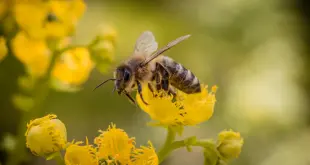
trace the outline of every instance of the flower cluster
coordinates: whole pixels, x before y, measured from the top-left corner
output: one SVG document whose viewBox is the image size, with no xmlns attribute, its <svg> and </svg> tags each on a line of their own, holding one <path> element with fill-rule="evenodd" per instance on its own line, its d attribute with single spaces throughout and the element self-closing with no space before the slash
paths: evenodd
<svg viewBox="0 0 310 165">
<path fill-rule="evenodd" d="M 150 115 L 152 119 L 158 121 L 157 125 L 167 127 L 168 133 L 165 144 L 157 154 L 152 144 L 149 140 L 149 146 L 142 146 L 136 149 L 135 142 L 135 138 L 129 136 L 124 130 L 117 128 L 115 124 L 111 124 L 106 130 L 99 130 L 99 134 L 94 140 L 94 144 L 90 145 L 87 138 L 85 146 L 80 142 L 72 142 L 70 143 L 66 141 L 66 129 L 60 120 L 56 119 L 56 115 L 50 115 L 31 121 L 28 125 L 28 129 L 26 133 L 27 147 L 36 155 L 47 157 L 51 157 L 56 153 L 62 150 L 66 150 L 64 158 L 67 165 L 78 165 L 88 164 L 113 165 L 117 164 L 138 165 L 159 165 L 169 153 L 178 148 L 185 147 L 190 151 L 192 146 L 199 146 L 204 148 L 205 162 L 211 164 L 226 164 L 240 155 L 244 141 L 240 134 L 231 130 L 227 131 L 225 130 L 219 133 L 216 144 L 211 140 L 198 140 L 195 136 L 179 141 L 175 141 L 176 133 L 179 133 L 181 127 L 195 125 L 208 120 L 212 116 L 215 103 L 215 94 L 218 87 L 214 86 L 209 93 L 207 87 L 203 87 L 201 93 L 193 94 L 185 94 L 180 91 L 173 97 L 164 91 L 152 92 L 145 87 L 143 93 L 149 104 L 145 105 L 137 96 L 138 103 L 143 110 Z"/>
<path fill-rule="evenodd" d="M 87 8 L 84 0 L 72 0 L 68 1 L 52 0 L 15 0 L 9 1 L 5 0 L 0 2 L 0 35 L 0 62 L 5 62 L 5 58 L 9 55 L 13 56 L 17 60 L 24 66 L 26 73 L 22 78 L 24 83 L 18 85 L 23 92 L 15 95 L 19 96 L 13 98 L 13 102 L 18 109 L 24 110 L 28 110 L 33 107 L 25 105 L 32 105 L 31 101 L 34 100 L 28 95 L 32 96 L 34 91 L 38 91 L 36 84 L 48 84 L 48 88 L 50 87 L 56 90 L 68 92 L 78 91 L 87 80 L 94 67 L 105 73 L 114 61 L 114 51 L 116 44 L 117 31 L 112 27 L 107 25 L 100 28 L 97 35 L 86 45 L 72 45 L 72 39 L 78 22 L 83 16 Z"/>
<path fill-rule="evenodd" d="M 54 157 L 60 150 L 65 150 L 64 160 L 66 165 L 78 165 L 119 164 L 142 165 L 158 165 L 158 157 L 152 144 L 149 140 L 148 146 L 135 147 L 135 139 L 129 136 L 124 130 L 117 128 L 115 124 L 111 124 L 106 131 L 99 130 L 100 134 L 94 139 L 94 145 L 89 144 L 87 137 L 84 145 L 82 141 L 74 142 L 67 142 L 67 132 L 64 124 L 52 114 L 33 120 L 27 125 L 26 138 L 26 144 L 27 146 L 33 154 L 50 159 Z"/>
</svg>

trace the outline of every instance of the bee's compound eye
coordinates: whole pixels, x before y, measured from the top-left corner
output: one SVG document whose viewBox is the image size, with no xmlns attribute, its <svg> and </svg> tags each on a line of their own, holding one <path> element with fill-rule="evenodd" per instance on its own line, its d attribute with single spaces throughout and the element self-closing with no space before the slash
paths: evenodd
<svg viewBox="0 0 310 165">
<path fill-rule="evenodd" d="M 129 81 L 130 77 L 130 73 L 126 68 L 124 71 L 124 80 L 125 82 Z"/>
</svg>

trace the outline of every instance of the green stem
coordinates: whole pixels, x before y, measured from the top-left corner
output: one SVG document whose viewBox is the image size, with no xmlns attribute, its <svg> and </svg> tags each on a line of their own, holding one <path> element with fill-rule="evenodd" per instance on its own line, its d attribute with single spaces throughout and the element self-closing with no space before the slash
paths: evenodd
<svg viewBox="0 0 310 165">
<path fill-rule="evenodd" d="M 192 143 L 189 143 L 189 139 L 195 138 L 196 137 L 191 137 L 183 140 L 177 141 L 167 144 L 166 142 L 163 148 L 159 151 L 158 155 L 159 159 L 159 163 L 163 163 L 161 162 L 173 151 L 177 149 L 189 146 L 196 146 L 211 149 L 213 150 L 214 146 L 214 142 L 213 144 L 212 140 L 204 140 L 196 141 Z"/>
<path fill-rule="evenodd" d="M 167 130 L 168 131 L 167 134 L 165 142 L 163 146 L 158 153 L 159 160 L 159 164 L 160 163 L 170 154 L 171 150 L 169 150 L 170 145 L 174 142 L 176 134 L 176 132 L 171 129 L 173 128 L 168 127 Z"/>
</svg>

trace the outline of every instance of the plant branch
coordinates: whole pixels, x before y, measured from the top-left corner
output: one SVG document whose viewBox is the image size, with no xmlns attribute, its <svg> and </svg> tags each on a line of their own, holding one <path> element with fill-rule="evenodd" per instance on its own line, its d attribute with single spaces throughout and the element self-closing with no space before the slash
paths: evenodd
<svg viewBox="0 0 310 165">
<path fill-rule="evenodd" d="M 196 137 L 194 136 L 183 140 L 177 141 L 172 142 L 168 144 L 169 143 L 165 143 L 164 147 L 159 151 L 158 155 L 159 159 L 159 163 L 160 163 L 173 151 L 180 148 L 193 146 L 202 147 L 208 149 L 210 149 L 214 150 L 214 142 L 213 144 L 212 140 L 202 140 L 196 141 Z"/>
</svg>

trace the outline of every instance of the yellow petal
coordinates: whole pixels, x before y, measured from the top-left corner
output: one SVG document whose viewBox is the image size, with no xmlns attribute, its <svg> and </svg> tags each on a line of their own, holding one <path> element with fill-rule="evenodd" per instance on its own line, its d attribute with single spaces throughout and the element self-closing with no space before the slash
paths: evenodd
<svg viewBox="0 0 310 165">
<path fill-rule="evenodd" d="M 173 96 L 167 94 L 167 92 L 161 91 L 153 93 L 151 92 L 146 84 L 143 84 L 142 93 L 145 100 L 149 105 L 144 105 L 138 93 L 136 96 L 137 103 L 138 103 L 142 110 L 149 114 L 152 119 L 158 122 L 163 125 L 196 125 L 202 122 L 209 120 L 213 113 L 215 102 L 215 93 L 213 92 L 208 93 L 207 89 L 203 87 L 201 92 L 196 94 L 186 94 L 180 91 L 177 91 L 177 96 L 173 102 Z"/>
<path fill-rule="evenodd" d="M 44 40 L 36 40 L 29 38 L 25 32 L 21 31 L 15 36 L 15 37 L 12 41 L 12 48 L 15 56 L 24 64 L 31 75 L 36 76 L 41 76 L 45 74 L 48 66 L 50 62 L 51 54 L 51 53 L 46 44 Z"/>
<path fill-rule="evenodd" d="M 102 134 L 95 138 L 95 143 L 98 147 L 98 152 L 97 154 L 99 159 L 103 159 L 106 161 L 120 162 L 122 164 L 128 164 L 130 161 L 130 154 L 133 148 L 134 148 L 134 144 L 135 142 L 133 138 L 129 138 L 127 134 L 124 130 L 115 127 L 117 126 L 113 124 L 111 124 L 107 130 L 108 131 L 98 131 Z"/>
<path fill-rule="evenodd" d="M 87 144 L 85 145 L 80 145 L 80 141 L 76 143 L 71 144 L 66 148 L 66 152 L 64 157 L 66 165 L 98 165 L 98 159 L 96 155 L 96 149 L 92 146 Z"/>
<path fill-rule="evenodd" d="M 149 140 L 149 146 L 141 146 L 141 148 L 138 148 L 134 150 L 132 157 L 132 165 L 157 165 L 159 164 L 158 157 L 153 146 L 151 142 Z"/>
<path fill-rule="evenodd" d="M 53 67 L 52 75 L 56 80 L 65 84 L 76 86 L 80 85 L 85 82 L 88 78 L 90 73 L 94 66 L 94 65 L 91 59 L 89 51 L 86 48 L 81 47 L 77 48 L 71 49 L 63 53 L 60 57 L 56 62 L 54 69 Z"/>
</svg>

